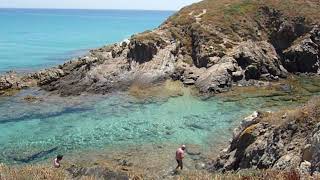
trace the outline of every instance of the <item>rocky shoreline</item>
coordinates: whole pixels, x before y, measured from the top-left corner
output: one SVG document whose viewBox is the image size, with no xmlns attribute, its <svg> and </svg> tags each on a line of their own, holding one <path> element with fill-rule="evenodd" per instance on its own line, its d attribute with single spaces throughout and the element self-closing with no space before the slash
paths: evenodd
<svg viewBox="0 0 320 180">
<path fill-rule="evenodd" d="M 238 128 L 234 130 L 233 137 L 228 148 L 224 149 L 217 159 L 208 164 L 209 171 L 219 171 L 223 172 L 230 171 L 237 171 L 241 169 L 271 169 L 281 171 L 287 171 L 294 170 L 303 175 L 319 175 L 319 132 L 320 102 L 319 98 L 315 98 L 305 105 L 294 109 L 288 109 L 273 113 L 263 112 L 256 112 L 251 116 L 245 119 Z"/>
<path fill-rule="evenodd" d="M 85 56 L 74 59 L 61 65 L 31 74 L 20 76 L 13 73 L 4 74 L 0 78 L 0 89 L 2 93 L 9 90 L 26 88 L 32 86 L 38 86 L 44 90 L 57 93 L 63 96 L 78 95 L 84 93 L 92 93 L 103 94 L 114 91 L 123 90 L 134 84 L 150 84 L 169 79 L 180 81 L 187 86 L 193 85 L 198 88 L 201 93 L 210 94 L 225 92 L 235 85 L 245 86 L 255 84 L 260 81 L 276 81 L 280 78 L 286 78 L 289 73 L 295 73 L 320 74 L 320 28 L 318 23 L 299 15 L 290 17 L 280 10 L 274 8 L 266 3 L 262 4 L 257 3 L 253 17 L 247 17 L 246 23 L 250 23 L 250 30 L 254 30 L 254 34 L 243 34 L 249 30 L 244 28 L 244 22 L 233 22 L 227 30 L 224 26 L 210 26 L 204 22 L 205 13 L 198 17 L 196 22 L 192 21 L 195 17 L 189 14 L 191 24 L 183 24 L 176 20 L 187 8 L 173 16 L 157 29 L 132 36 L 129 40 L 97 49 L 92 50 Z M 202 4 L 211 3 L 208 1 L 203 1 Z"/>
<path fill-rule="evenodd" d="M 46 91 L 63 96 L 77 96 L 85 93 L 100 94 L 106 94 L 115 91 L 125 91 L 134 86 L 142 86 L 154 84 L 167 80 L 180 81 L 186 86 L 196 87 L 200 93 L 209 95 L 226 92 L 235 86 L 264 86 L 270 82 L 276 82 L 294 74 L 304 74 L 312 76 L 320 76 L 320 25 L 319 2 L 309 0 L 307 4 L 299 4 L 299 1 L 292 1 L 292 8 L 287 9 L 281 1 L 237 1 L 227 4 L 205 0 L 194 5 L 184 8 L 179 12 L 171 17 L 157 29 L 132 36 L 129 40 L 115 44 L 92 50 L 85 56 L 74 59 L 56 67 L 25 75 L 21 75 L 11 72 L 0 76 L 0 95 L 10 95 L 15 91 L 36 86 Z M 245 169 L 270 169 L 280 171 L 287 171 L 294 170 L 305 176 L 316 175 L 320 173 L 319 165 L 320 159 L 319 149 L 320 145 L 319 134 L 320 102 L 319 98 L 315 98 L 305 105 L 294 109 L 285 109 L 278 112 L 257 112 L 243 121 L 240 127 L 236 129 L 228 147 L 221 152 L 217 158 L 207 163 L 205 170 L 212 172 L 235 172 Z M 301 6 L 306 6 L 312 12 L 316 9 L 314 14 L 300 14 L 292 9 Z M 87 170 L 72 168 L 71 172 L 87 172 Z M 223 22 L 214 19 L 217 15 Z M 99 167 L 97 171 L 105 171 Z M 223 12 L 218 11 L 219 7 Z M 282 88 L 291 88 L 286 86 Z"/>
</svg>

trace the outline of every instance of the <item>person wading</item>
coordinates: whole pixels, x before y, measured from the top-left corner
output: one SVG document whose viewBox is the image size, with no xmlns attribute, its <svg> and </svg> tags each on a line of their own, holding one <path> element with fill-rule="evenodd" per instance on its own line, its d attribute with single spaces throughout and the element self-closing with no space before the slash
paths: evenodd
<svg viewBox="0 0 320 180">
<path fill-rule="evenodd" d="M 54 160 L 53 164 L 55 168 L 59 168 L 60 166 L 60 162 L 63 158 L 63 155 L 57 155 L 57 156 Z"/>
<path fill-rule="evenodd" d="M 183 168 L 183 159 L 185 155 L 185 151 L 186 147 L 187 146 L 183 145 L 181 147 L 177 149 L 176 154 L 176 160 L 178 164 L 176 168 L 177 171 L 180 167 L 181 171 Z"/>
</svg>

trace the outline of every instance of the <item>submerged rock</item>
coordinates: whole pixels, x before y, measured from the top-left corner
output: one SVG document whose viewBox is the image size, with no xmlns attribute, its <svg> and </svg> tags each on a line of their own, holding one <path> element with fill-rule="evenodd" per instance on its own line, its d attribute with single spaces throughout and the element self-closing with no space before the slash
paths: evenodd
<svg viewBox="0 0 320 180">
<path fill-rule="evenodd" d="M 129 178 L 126 174 L 119 172 L 115 172 L 103 167 L 98 166 L 90 167 L 78 167 L 74 165 L 73 165 L 66 170 L 71 174 L 73 178 L 80 178 L 88 176 L 100 179 L 109 180 L 129 180 Z"/>
<path fill-rule="evenodd" d="M 34 103 L 35 102 L 42 101 L 44 100 L 40 97 L 35 96 L 31 95 L 26 95 L 28 96 L 23 97 L 23 100 L 29 103 Z"/>
</svg>

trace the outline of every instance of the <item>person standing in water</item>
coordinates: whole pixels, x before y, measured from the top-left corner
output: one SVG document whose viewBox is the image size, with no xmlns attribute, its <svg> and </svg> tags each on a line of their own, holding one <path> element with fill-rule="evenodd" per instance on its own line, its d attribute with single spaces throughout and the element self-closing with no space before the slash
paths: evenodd
<svg viewBox="0 0 320 180">
<path fill-rule="evenodd" d="M 181 171 L 183 168 L 183 159 L 185 155 L 185 151 L 186 147 L 187 146 L 183 145 L 181 147 L 177 149 L 176 154 L 176 160 L 178 164 L 176 168 L 177 171 L 180 167 Z"/>
<path fill-rule="evenodd" d="M 55 168 L 59 168 L 60 166 L 60 162 L 63 158 L 63 155 L 56 155 L 58 156 L 54 159 L 54 163 L 53 164 Z"/>
</svg>

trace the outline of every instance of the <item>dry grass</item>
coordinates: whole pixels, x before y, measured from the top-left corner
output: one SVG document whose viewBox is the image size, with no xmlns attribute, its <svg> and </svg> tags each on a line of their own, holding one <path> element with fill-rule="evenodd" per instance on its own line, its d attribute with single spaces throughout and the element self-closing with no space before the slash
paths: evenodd
<svg viewBox="0 0 320 180">
<path fill-rule="evenodd" d="M 224 174 L 218 173 L 209 173 L 205 171 L 186 172 L 175 178 L 175 179 L 180 180 L 299 180 L 302 178 L 308 180 L 314 179 L 318 179 L 320 177 L 303 176 L 294 170 L 286 172 L 282 171 L 264 170 L 245 170 L 237 173 L 228 173 Z"/>
<path fill-rule="evenodd" d="M 9 167 L 4 165 L 0 165 L 0 180 L 42 180 L 46 179 L 55 180 L 61 180 L 68 179 L 68 177 L 65 171 L 61 169 L 49 168 L 45 166 L 37 165 L 32 165 L 16 167 Z"/>
<path fill-rule="evenodd" d="M 264 114 L 264 116 L 263 121 L 272 122 L 272 124 L 280 125 L 284 123 L 284 122 L 288 122 L 305 123 L 306 121 L 311 122 L 316 122 L 316 123 L 320 121 L 320 97 L 315 97 L 309 101 L 306 105 L 296 108 L 285 108 L 277 112 L 267 113 Z"/>
<path fill-rule="evenodd" d="M 320 2 L 317 0 L 263 0 L 265 1 L 257 0 L 205 0 L 200 2 L 184 8 L 180 11 L 168 19 L 167 23 L 179 25 L 184 25 L 189 24 L 195 21 L 193 16 L 200 14 L 205 8 L 208 12 L 202 16 L 202 20 L 208 24 L 217 24 L 222 25 L 227 23 L 231 21 L 236 22 L 244 16 L 253 18 L 256 14 L 257 9 L 262 6 L 266 5 L 280 10 L 286 15 L 290 17 L 297 16 L 303 16 L 313 21 L 319 21 L 320 17 Z"/>
<path fill-rule="evenodd" d="M 199 170 L 195 171 L 184 171 L 177 175 L 173 176 L 169 176 L 165 179 L 186 180 L 258 180 L 294 180 L 298 180 L 302 178 L 302 176 L 297 172 L 292 170 L 287 172 L 280 171 L 266 170 L 243 170 L 236 173 L 224 173 L 226 174 L 218 173 L 210 173 L 204 170 Z M 0 180 L 60 180 L 71 179 L 67 172 L 61 168 L 62 169 L 57 169 L 39 165 L 26 166 L 14 167 L 8 167 L 0 164 Z M 144 173 L 148 173 L 147 171 L 143 171 L 135 169 L 136 171 L 131 170 L 127 172 L 129 179 L 134 180 L 141 180 L 145 179 Z M 83 180 L 95 180 L 99 178 L 91 176 L 84 176 L 78 179 Z M 319 177 L 304 176 L 303 175 L 303 179 L 319 179 Z M 121 171 L 120 167 L 117 171 Z"/>
<path fill-rule="evenodd" d="M 186 48 L 186 54 L 190 54 L 192 46 L 192 32 L 195 31 L 201 34 L 201 37 L 210 37 L 210 39 L 203 40 L 204 42 L 216 39 L 213 43 L 207 42 L 211 46 L 216 46 L 217 52 L 221 51 L 223 52 L 226 48 L 217 46 L 221 43 L 212 32 L 213 29 L 217 30 L 227 36 L 233 42 L 237 42 L 248 39 L 264 40 L 268 38 L 272 29 L 261 29 L 262 31 L 258 33 L 257 29 L 260 29 L 261 23 L 266 17 L 262 16 L 259 10 L 262 7 L 267 6 L 281 11 L 284 16 L 292 18 L 299 17 L 305 17 L 306 22 L 313 22 L 320 23 L 320 2 L 317 0 L 242 0 L 205 0 L 184 8 L 169 18 L 162 26 L 163 29 L 168 29 L 173 39 L 179 40 L 184 48 Z M 210 31 L 206 33 L 206 29 Z"/>
</svg>

